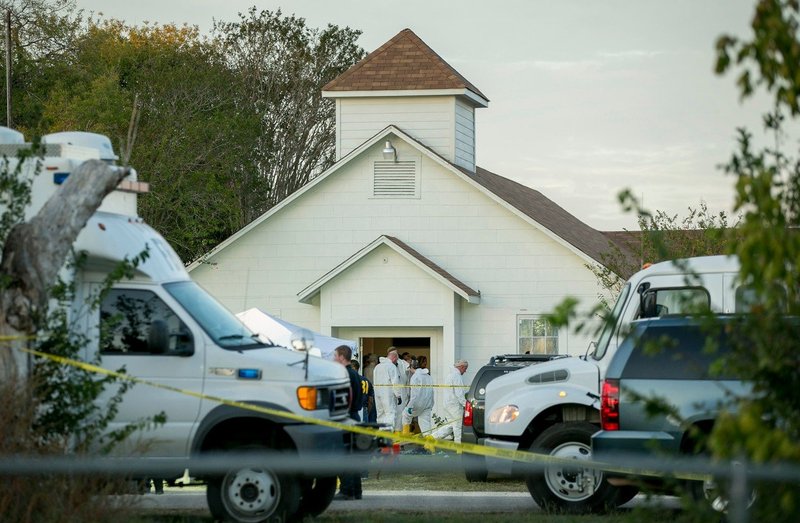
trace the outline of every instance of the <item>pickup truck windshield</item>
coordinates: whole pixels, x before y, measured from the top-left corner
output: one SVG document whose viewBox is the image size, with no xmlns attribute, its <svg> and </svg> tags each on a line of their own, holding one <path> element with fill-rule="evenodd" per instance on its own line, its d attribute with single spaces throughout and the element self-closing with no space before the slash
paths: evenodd
<svg viewBox="0 0 800 523">
<path fill-rule="evenodd" d="M 596 348 L 592 355 L 595 360 L 599 360 L 603 358 L 608 348 L 609 343 L 615 330 L 623 308 L 626 302 L 631 287 L 630 283 L 626 283 L 620 294 L 608 319 L 600 335 Z"/>
<path fill-rule="evenodd" d="M 238 350 L 264 347 L 265 345 L 227 309 L 218 302 L 203 289 L 193 281 L 185 281 L 165 284 L 164 288 L 178 301 L 208 335 L 222 348 Z"/>
</svg>

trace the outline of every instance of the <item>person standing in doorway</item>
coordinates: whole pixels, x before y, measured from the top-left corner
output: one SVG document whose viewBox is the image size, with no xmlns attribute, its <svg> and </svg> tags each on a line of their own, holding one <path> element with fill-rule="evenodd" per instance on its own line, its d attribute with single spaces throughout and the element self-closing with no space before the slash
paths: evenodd
<svg viewBox="0 0 800 523">
<path fill-rule="evenodd" d="M 417 417 L 420 429 L 423 435 L 427 435 L 431 429 L 431 415 L 434 399 L 432 384 L 432 379 L 427 369 L 419 368 L 419 360 L 411 360 L 410 370 L 412 374 L 410 381 L 410 397 L 409 402 L 403 413 L 403 431 L 406 432 L 414 417 Z"/>
<path fill-rule="evenodd" d="M 465 396 L 467 389 L 463 381 L 463 375 L 467 370 L 469 365 L 466 360 L 458 360 L 454 365 L 450 373 L 447 378 L 446 385 L 448 385 L 443 392 L 444 400 L 443 410 L 447 424 L 437 430 L 434 436 L 438 439 L 443 439 L 452 433 L 455 443 L 461 443 L 462 429 L 462 420 L 464 408 L 466 401 Z"/>
<path fill-rule="evenodd" d="M 402 414 L 407 407 L 410 396 L 410 390 L 409 386 L 410 378 L 410 363 L 404 359 L 400 358 L 396 360 L 399 378 L 400 402 L 395 414 L 394 427 L 395 432 L 403 429 Z"/>
<path fill-rule="evenodd" d="M 356 421 L 360 421 L 360 411 L 363 405 L 363 399 L 361 379 L 360 375 L 351 367 L 352 349 L 346 345 L 342 345 L 334 349 L 334 360 L 342 365 L 346 368 L 350 382 L 351 394 L 351 399 L 350 406 L 348 411 L 350 418 Z M 335 498 L 344 500 L 362 499 L 361 473 L 348 473 L 340 477 L 340 491 Z"/>
<path fill-rule="evenodd" d="M 395 418 L 395 414 L 401 402 L 401 397 L 399 385 L 400 378 L 396 364 L 398 357 L 397 351 L 391 346 L 388 351 L 387 357 L 381 357 L 373 372 L 375 391 L 377 418 L 379 424 L 388 426 L 394 428 Z"/>
</svg>

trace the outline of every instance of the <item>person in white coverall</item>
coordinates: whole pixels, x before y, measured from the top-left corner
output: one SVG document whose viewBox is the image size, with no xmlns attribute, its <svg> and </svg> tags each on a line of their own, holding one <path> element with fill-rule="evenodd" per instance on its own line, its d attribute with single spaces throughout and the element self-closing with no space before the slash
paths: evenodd
<svg viewBox="0 0 800 523">
<path fill-rule="evenodd" d="M 398 358 L 398 353 L 394 350 L 390 350 L 387 357 L 380 357 L 379 362 L 375 367 L 373 373 L 373 384 L 375 388 L 375 398 L 377 414 L 377 422 L 382 425 L 387 425 L 394 428 L 396 412 L 401 401 L 400 390 L 398 387 L 400 380 L 398 370 L 395 364 Z"/>
<path fill-rule="evenodd" d="M 410 398 L 406 407 L 403 411 L 403 417 L 402 421 L 404 433 L 410 425 L 414 417 L 417 417 L 420 429 L 423 434 L 428 434 L 431 429 L 431 415 L 434 399 L 432 384 L 432 379 L 427 369 L 418 368 L 419 364 L 418 360 L 412 360 L 410 367 L 412 375 L 410 381 Z"/>
<path fill-rule="evenodd" d="M 402 413 L 407 407 L 410 396 L 410 388 L 408 387 L 410 379 L 409 363 L 402 359 L 398 359 L 396 362 L 399 376 L 399 388 L 401 401 L 395 413 L 394 428 L 395 431 L 399 431 L 403 428 L 402 417 Z"/>
<path fill-rule="evenodd" d="M 443 391 L 444 401 L 443 411 L 447 424 L 440 428 L 434 435 L 435 438 L 442 439 L 452 434 L 455 442 L 460 444 L 462 433 L 462 420 L 464 408 L 466 402 L 465 395 L 467 390 L 462 377 L 468 368 L 469 363 L 465 360 L 460 360 L 455 363 L 453 368 L 447 378 L 446 385 L 449 385 Z"/>
</svg>

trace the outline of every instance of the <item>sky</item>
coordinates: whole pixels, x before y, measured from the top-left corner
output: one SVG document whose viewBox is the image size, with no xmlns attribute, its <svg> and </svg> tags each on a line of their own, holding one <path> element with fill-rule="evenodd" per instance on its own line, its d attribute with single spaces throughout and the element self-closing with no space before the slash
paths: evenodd
<svg viewBox="0 0 800 523">
<path fill-rule="evenodd" d="M 704 202 L 712 212 L 732 211 L 734 179 L 719 169 L 735 152 L 737 127 L 746 127 L 758 135 L 762 131 L 761 114 L 770 107 L 766 96 L 740 101 L 733 74 L 714 75 L 715 40 L 722 34 L 749 36 L 754 0 L 497 0 L 462 0 L 458 2 L 438 0 L 291 0 L 275 1 L 233 0 L 76 0 L 79 8 L 138 25 L 147 22 L 197 25 L 202 32 L 210 32 L 214 20 L 234 21 L 251 7 L 302 16 L 311 28 L 332 24 L 361 30 L 360 45 L 370 53 L 404 28 L 409 28 L 491 100 L 488 108 L 476 110 L 476 159 L 479 166 L 538 190 L 596 230 L 637 230 L 636 216 L 623 212 L 616 195 L 628 187 L 647 207 L 681 217 Z"/>
</svg>

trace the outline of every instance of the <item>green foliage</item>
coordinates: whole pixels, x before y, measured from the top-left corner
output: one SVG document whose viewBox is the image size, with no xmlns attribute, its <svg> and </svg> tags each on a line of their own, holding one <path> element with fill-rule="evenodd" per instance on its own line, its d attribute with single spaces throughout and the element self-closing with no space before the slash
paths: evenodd
<svg viewBox="0 0 800 523">
<path fill-rule="evenodd" d="M 615 243 L 609 245 L 609 250 L 602 258 L 602 266 L 586 266 L 594 273 L 600 287 L 608 291 L 608 295 L 613 298 L 617 296 L 627 278 L 642 268 L 645 263 L 656 263 L 667 260 L 690 257 L 723 254 L 729 251 L 728 246 L 738 241 L 741 235 L 739 228 L 740 216 L 731 222 L 724 210 L 716 214 L 710 212 L 705 202 L 701 202 L 697 208 L 689 207 L 686 216 L 682 217 L 657 210 L 654 214 L 642 207 L 634 195 L 628 190 L 623 190 L 618 197 L 624 210 L 635 213 L 638 217 L 639 231 L 620 236 Z M 606 295 L 601 293 L 600 299 L 607 306 Z"/>
<path fill-rule="evenodd" d="M 741 224 L 742 238 L 733 248 L 741 263 L 740 279 L 753 287 L 759 303 L 745 319 L 748 344 L 740 344 L 731 362 L 753 384 L 754 394 L 740 401 L 736 415 L 726 415 L 716 426 L 711 439 L 711 446 L 719 456 L 750 459 L 762 463 L 800 463 L 800 398 L 797 393 L 800 382 L 800 330 L 796 318 L 800 311 L 800 264 L 800 239 L 795 231 L 800 222 L 800 159 L 795 144 L 790 150 L 783 132 L 785 115 L 795 118 L 799 115 L 798 96 L 800 89 L 800 8 L 796 0 L 760 0 L 752 22 L 753 33 L 749 41 L 723 35 L 718 42 L 717 72 L 724 73 L 736 65 L 741 71 L 736 82 L 744 99 L 761 86 L 774 97 L 774 109 L 764 116 L 765 132 L 774 137 L 773 146 L 754 151 L 749 131 L 739 129 L 738 148 L 724 169 L 736 177 L 736 209 L 745 214 Z M 795 522 L 800 514 L 800 490 L 797 483 L 770 483 L 760 488 L 759 517 Z"/>
<path fill-rule="evenodd" d="M 76 453 L 99 449 L 106 453 L 137 429 L 165 422 L 164 412 L 113 431 L 105 430 L 115 417 L 124 394 L 134 384 L 109 375 L 98 375 L 88 370 L 67 365 L 51 359 L 36 358 L 32 374 L 35 400 L 38 406 L 31 428 L 44 445 L 57 444 Z M 69 359 L 85 361 L 86 348 L 91 345 L 86 328 L 88 318 L 96 317 L 102 299 L 114 283 L 124 278 L 133 278 L 136 267 L 149 257 L 149 251 L 145 250 L 131 260 L 124 260 L 105 276 L 99 290 L 82 304 L 77 304 L 74 282 L 59 281 L 51 289 L 53 305 L 43 323 L 41 332 L 33 347 L 38 351 Z M 97 401 L 107 388 L 116 385 L 117 389 L 104 406 Z M 85 261 L 83 255 L 68 267 L 69 272 L 78 271 Z M 99 352 L 86 362 L 97 366 L 101 365 Z"/>
<path fill-rule="evenodd" d="M 335 152 L 335 110 L 333 100 L 321 98 L 321 89 L 364 56 L 364 52 L 356 43 L 360 31 L 329 25 L 323 30 L 308 28 L 303 18 L 282 15 L 281 11 L 258 11 L 254 6 L 245 14 L 240 13 L 238 22 L 215 24 L 214 29 L 217 44 L 232 70 L 244 83 L 246 95 L 242 109 L 258 115 L 258 135 L 252 159 L 259 168 L 241 181 L 250 186 L 255 201 L 242 202 L 248 214 L 243 217 L 246 224 L 298 189 L 333 163 Z"/>
<path fill-rule="evenodd" d="M 152 193 L 140 199 L 140 215 L 166 238 L 183 260 L 195 260 L 333 164 L 335 116 L 333 101 L 321 97 L 321 88 L 363 56 L 363 50 L 355 44 L 360 32 L 330 25 L 320 30 L 307 27 L 304 19 L 253 8 L 234 23 L 216 23 L 212 39 L 201 36 L 195 27 L 169 25 L 131 26 L 117 20 L 85 19 L 72 0 L 50 3 L 39 0 L 7 0 L 20 24 L 15 40 L 14 79 L 15 127 L 29 136 L 59 131 L 80 130 L 109 135 L 119 153 L 133 146 L 130 161 L 139 170 L 139 179 L 151 183 Z M 128 131 L 134 111 L 139 117 L 135 135 L 128 139 Z"/>
</svg>

